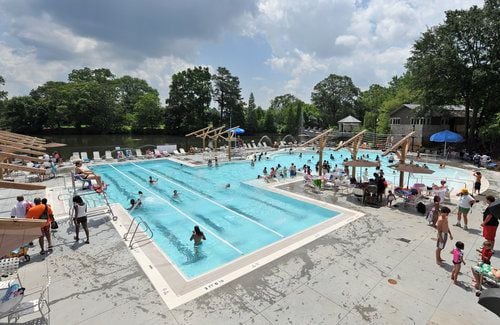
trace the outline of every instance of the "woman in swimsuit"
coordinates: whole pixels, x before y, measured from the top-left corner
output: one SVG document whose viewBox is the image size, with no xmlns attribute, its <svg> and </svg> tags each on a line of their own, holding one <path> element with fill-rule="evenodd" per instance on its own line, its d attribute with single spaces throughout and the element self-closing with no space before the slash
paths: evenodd
<svg viewBox="0 0 500 325">
<path fill-rule="evenodd" d="M 95 179 L 99 187 L 103 186 L 102 185 L 102 181 L 100 176 L 95 174 L 91 171 L 83 168 L 83 165 L 81 161 L 77 161 L 76 163 L 75 161 L 75 173 L 79 175 L 84 179 L 88 179 L 90 180 Z"/>
<path fill-rule="evenodd" d="M 199 226 L 195 226 L 191 237 L 190 236 L 190 241 L 193 241 L 194 239 L 194 245 L 197 246 L 202 244 L 202 240 L 206 240 L 206 238 L 204 234 L 200 229 Z"/>
</svg>

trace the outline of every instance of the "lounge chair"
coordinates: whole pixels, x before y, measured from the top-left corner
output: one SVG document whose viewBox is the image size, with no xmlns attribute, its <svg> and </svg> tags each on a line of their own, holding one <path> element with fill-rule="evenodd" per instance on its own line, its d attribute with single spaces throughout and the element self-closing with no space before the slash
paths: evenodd
<svg viewBox="0 0 500 325">
<path fill-rule="evenodd" d="M 258 149 L 258 148 L 254 142 L 252 142 L 251 145 L 253 149 Z"/>
<path fill-rule="evenodd" d="M 141 149 L 139 148 L 137 149 L 136 150 L 136 157 L 139 159 L 144 159 L 145 157 L 142 153 Z"/>
<path fill-rule="evenodd" d="M 101 159 L 99 151 L 94 151 L 93 154 L 93 158 L 94 162 L 99 162 L 103 160 Z"/>
<path fill-rule="evenodd" d="M 112 155 L 111 151 L 105 151 L 105 160 L 108 161 L 112 161 L 115 159 L 112 156 Z"/>
<path fill-rule="evenodd" d="M 118 161 L 122 161 L 126 159 L 124 154 L 123 151 L 119 150 L 120 151 L 116 151 L 116 157 Z"/>
<path fill-rule="evenodd" d="M 81 160 L 84 162 L 88 162 L 91 160 L 88 157 L 87 152 L 81 152 Z"/>
<path fill-rule="evenodd" d="M 181 154 L 176 148 L 172 153 L 175 155 L 180 155 Z"/>
<path fill-rule="evenodd" d="M 186 153 L 184 149 L 183 148 L 179 148 L 179 150 L 180 154 L 184 154 L 185 156 Z"/>
<path fill-rule="evenodd" d="M 33 318 L 32 314 L 37 314 L 37 316 L 42 316 L 37 319 L 40 323 L 47 324 L 49 323 L 48 319 L 50 314 L 49 297 L 48 291 L 51 281 L 49 276 L 47 284 L 39 291 L 40 293 L 37 299 L 22 302 L 17 305 L 14 310 L 3 316 L 3 317 L 7 317 L 8 323 L 18 323 L 18 321 L 21 317 L 26 316 Z M 31 294 L 39 292 L 35 291 Z"/>
<path fill-rule="evenodd" d="M 127 160 L 132 160 L 137 158 L 133 155 L 132 150 L 128 149 L 125 152 L 125 156 Z"/>
<path fill-rule="evenodd" d="M 472 271 L 478 275 L 479 275 L 479 281 L 477 284 L 481 291 L 483 281 L 490 283 L 490 284 L 498 287 L 500 284 L 500 279 L 497 279 L 492 273 L 492 266 L 488 264 L 484 263 L 480 263 L 479 265 L 473 265 L 472 267 Z"/>
<path fill-rule="evenodd" d="M 268 148 L 267 144 L 264 142 L 262 144 L 264 148 Z"/>
<path fill-rule="evenodd" d="M 90 188 L 90 187 L 92 184 L 91 180 L 83 178 L 81 175 L 76 174 L 73 172 L 71 172 L 72 181 L 73 189 L 76 190 L 76 181 L 80 181 L 82 182 L 82 186 L 81 189 L 84 190 Z"/>
<path fill-rule="evenodd" d="M 73 152 L 71 157 L 70 160 L 72 162 L 79 161 L 81 160 L 80 155 L 80 153 L 78 152 Z"/>
</svg>

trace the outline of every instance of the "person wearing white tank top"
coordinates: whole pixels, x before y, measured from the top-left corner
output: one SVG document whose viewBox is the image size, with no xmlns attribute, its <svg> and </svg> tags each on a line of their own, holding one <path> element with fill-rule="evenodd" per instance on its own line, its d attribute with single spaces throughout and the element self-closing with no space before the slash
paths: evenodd
<svg viewBox="0 0 500 325">
<path fill-rule="evenodd" d="M 86 235 L 86 239 L 85 243 L 89 245 L 89 232 L 87 224 L 87 206 L 83 200 L 80 196 L 76 195 L 73 199 L 74 207 L 74 216 L 73 220 L 75 225 L 75 230 L 76 234 L 74 238 L 77 241 L 79 241 L 79 229 L 81 225 Z"/>
</svg>

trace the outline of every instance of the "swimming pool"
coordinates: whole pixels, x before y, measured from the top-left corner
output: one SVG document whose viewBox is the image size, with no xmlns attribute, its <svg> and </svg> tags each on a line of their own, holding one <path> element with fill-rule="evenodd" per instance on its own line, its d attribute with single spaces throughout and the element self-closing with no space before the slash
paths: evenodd
<svg viewBox="0 0 500 325">
<path fill-rule="evenodd" d="M 295 199 L 251 185 L 248 181 L 256 179 L 264 167 L 270 168 L 279 164 L 287 167 L 294 162 L 299 168 L 304 164 L 309 164 L 314 170 L 314 163 L 319 157 L 312 151 L 304 151 L 301 158 L 297 152 L 278 151 L 266 155 L 251 168 L 249 161 L 245 161 L 222 164 L 218 167 L 191 167 L 168 160 L 155 160 L 128 162 L 118 164 L 94 166 L 94 168 L 109 185 L 107 192 L 110 201 L 128 207 L 130 199 L 138 197 L 138 190 L 144 193 L 143 205 L 131 213 L 134 216 L 139 215 L 147 222 L 155 234 L 154 241 L 175 265 L 185 279 L 190 280 L 228 263 L 337 216 L 338 211 Z M 422 177 L 418 175 L 410 175 L 410 184 L 421 182 L 428 184 L 439 183 L 439 179 L 447 179 L 450 187 L 460 188 L 474 179 L 463 174 L 463 170 L 452 168 L 439 169 L 436 164 L 428 164 L 436 173 Z M 360 154 L 368 154 L 372 160 L 378 153 L 387 179 L 391 182 L 399 182 L 399 173 L 393 173 L 389 167 L 388 157 L 381 157 L 381 152 L 364 150 Z M 347 150 L 333 151 L 325 149 L 323 157 L 333 165 L 337 164 L 342 168 L 342 159 L 351 155 Z M 203 245 L 195 248 L 189 240 L 194 225 L 199 225 L 205 233 L 207 240 Z M 159 180 L 154 186 L 148 183 L 149 176 Z M 171 197 L 174 190 L 181 192 L 179 200 Z M 370 176 L 376 168 L 368 168 Z M 230 184 L 230 188 L 225 188 L 225 184 Z M 330 154 L 335 158 L 330 161 Z"/>
<path fill-rule="evenodd" d="M 187 279 L 191 279 L 271 244 L 338 215 L 338 212 L 294 199 L 247 184 L 243 181 L 253 178 L 254 171 L 246 164 L 238 163 L 221 165 L 217 168 L 200 167 L 192 168 L 167 160 L 154 160 L 152 161 L 96 166 L 95 169 L 109 185 L 107 192 L 110 201 L 120 203 L 127 207 L 130 198 L 137 198 L 139 189 L 144 193 L 143 205 L 132 212 L 132 216 L 139 215 L 149 224 L 155 235 L 154 239 L 157 244 Z M 199 225 L 208 239 L 202 245 L 195 247 L 189 239 L 194 225 Z M 149 175 L 160 180 L 154 185 L 149 185 L 148 181 Z M 179 199 L 172 198 L 172 194 L 175 189 L 181 194 Z M 226 183 L 232 184 L 230 188 L 225 188 Z"/>
</svg>

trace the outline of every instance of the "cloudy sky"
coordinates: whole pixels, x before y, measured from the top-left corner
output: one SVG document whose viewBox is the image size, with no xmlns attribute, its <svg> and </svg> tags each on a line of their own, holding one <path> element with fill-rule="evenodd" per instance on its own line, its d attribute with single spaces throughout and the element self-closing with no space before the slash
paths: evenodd
<svg viewBox="0 0 500 325">
<path fill-rule="evenodd" d="M 273 97 L 290 92 L 308 103 L 313 85 L 332 73 L 350 76 L 358 87 L 365 89 L 372 83 L 386 84 L 393 75 L 402 73 L 412 44 L 426 28 L 442 22 L 445 10 L 467 8 L 474 4 L 481 5 L 483 0 L 220 0 L 0 0 L 0 73 L 6 81 L 5 88 L 10 96 L 27 94 L 31 89 L 49 80 L 65 80 L 72 69 L 88 66 L 94 68 L 107 67 L 117 76 L 127 74 L 144 79 L 160 91 L 162 98 L 166 98 L 171 77 L 175 72 L 197 65 L 208 66 L 214 71 L 218 66 L 224 66 L 239 77 L 245 100 L 252 91 L 258 104 L 266 108 Z"/>
</svg>

